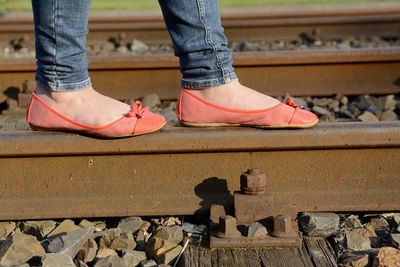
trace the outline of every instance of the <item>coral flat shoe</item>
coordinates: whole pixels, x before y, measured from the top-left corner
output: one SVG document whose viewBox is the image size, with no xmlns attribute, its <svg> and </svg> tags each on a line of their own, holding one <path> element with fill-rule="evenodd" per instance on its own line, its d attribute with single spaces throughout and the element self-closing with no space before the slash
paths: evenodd
<svg viewBox="0 0 400 267">
<path fill-rule="evenodd" d="M 300 109 L 302 107 L 295 104 L 292 99 L 287 99 L 286 101 L 270 108 L 261 110 L 238 110 L 222 107 L 211 103 L 193 94 L 187 89 L 182 89 L 177 105 L 178 117 L 181 124 L 188 126 L 196 126 L 200 127 L 215 126 L 251 126 L 259 128 L 306 128 L 314 126 L 318 121 L 318 117 L 311 112 Z"/>
<path fill-rule="evenodd" d="M 27 112 L 27 122 L 34 130 L 46 130 L 69 131 L 80 133 L 87 135 L 106 137 L 111 138 L 133 136 L 154 132 L 161 128 L 167 123 L 163 116 L 148 111 L 148 107 L 142 109 L 142 104 L 139 100 L 132 106 L 130 111 L 120 118 L 106 125 L 98 127 L 82 124 L 66 117 L 53 109 L 40 99 L 37 94 L 33 93 Z"/>
</svg>

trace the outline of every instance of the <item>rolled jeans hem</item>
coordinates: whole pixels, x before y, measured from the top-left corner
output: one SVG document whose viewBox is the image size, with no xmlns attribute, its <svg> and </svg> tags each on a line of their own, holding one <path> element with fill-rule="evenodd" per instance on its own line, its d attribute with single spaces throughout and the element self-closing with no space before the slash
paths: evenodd
<svg viewBox="0 0 400 267">
<path fill-rule="evenodd" d="M 36 77 L 36 81 L 41 84 L 48 88 L 52 91 L 61 92 L 68 92 L 81 90 L 92 86 L 92 84 L 90 78 L 87 79 L 81 82 L 65 84 L 55 83 L 46 80 L 40 77 Z"/>
<path fill-rule="evenodd" d="M 228 74 L 221 77 L 211 79 L 201 80 L 194 80 L 182 79 L 181 84 L 183 88 L 194 89 L 210 88 L 213 87 L 218 86 L 229 83 L 238 79 L 237 75 L 233 72 Z"/>
</svg>

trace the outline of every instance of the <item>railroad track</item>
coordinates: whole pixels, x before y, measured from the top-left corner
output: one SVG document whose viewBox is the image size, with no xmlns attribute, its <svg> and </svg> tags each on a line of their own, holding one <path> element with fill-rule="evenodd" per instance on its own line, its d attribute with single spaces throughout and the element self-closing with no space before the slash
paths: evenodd
<svg viewBox="0 0 400 267">
<path fill-rule="evenodd" d="M 235 67 L 239 76 L 244 83 L 262 92 L 276 96 L 288 94 L 295 96 L 309 95 L 326 96 L 338 93 L 349 95 L 372 93 L 382 94 L 399 92 L 400 48 L 371 49 L 327 50 L 256 52 L 234 53 Z M 363 36 L 398 37 L 400 25 L 400 7 L 395 8 L 356 9 L 341 9 L 310 11 L 272 12 L 257 12 L 250 14 L 224 14 L 222 18 L 229 40 L 297 40 L 302 33 L 315 38 L 337 38 Z M 176 99 L 180 84 L 178 60 L 171 55 L 158 54 L 146 56 L 117 56 L 91 57 L 89 67 L 95 87 L 100 91 L 118 99 L 134 98 L 150 93 L 156 93 L 163 99 Z M 126 34 L 126 39 L 135 38 L 147 42 L 171 42 L 162 19 L 158 16 L 137 16 L 135 17 L 94 17 L 90 19 L 88 42 L 106 42 L 111 36 L 116 37 L 121 33 Z M 19 87 L 26 79 L 34 77 L 35 63 L 33 59 L 24 58 L 20 59 L 5 58 L 0 60 L 0 91 L 4 91 L 11 87 Z M 33 35 L 32 19 L 6 18 L 0 19 L 0 41 L 7 42 L 14 36 Z M 111 74 L 115 79 L 108 79 Z M 164 81 L 161 85 L 159 79 Z"/>
<path fill-rule="evenodd" d="M 311 36 L 319 35 L 324 38 L 336 38 L 362 36 L 398 36 L 400 21 L 400 6 L 391 8 L 359 9 L 342 9 L 301 11 L 281 12 L 268 12 L 260 10 L 251 14 L 237 13 L 230 13 L 222 14 L 222 23 L 229 41 L 258 40 L 289 40 L 298 39 L 301 33 Z M 132 16 L 106 17 L 90 17 L 88 42 L 107 40 L 111 37 L 116 37 L 121 33 L 126 34 L 127 38 L 133 38 L 148 42 L 171 42 L 161 16 Z M 19 38 L 24 35 L 30 36 L 33 41 L 33 24 L 31 18 L 9 18 L 5 17 L 0 19 L 0 40 L 8 41 L 13 38 Z"/>
<path fill-rule="evenodd" d="M 234 54 L 234 65 L 238 75 L 243 83 L 264 93 L 275 96 L 281 96 L 287 94 L 294 96 L 327 96 L 339 93 L 346 95 L 369 94 L 387 94 L 400 92 L 400 48 L 384 48 L 382 49 L 363 49 L 341 50 L 259 52 L 242 52 Z M 162 99 L 176 99 L 179 92 L 181 75 L 179 71 L 179 61 L 171 55 L 151 55 L 149 56 L 121 56 L 89 57 L 89 71 L 95 87 L 99 91 L 118 99 L 134 99 L 150 93 L 155 93 Z M 0 91 L 12 87 L 20 87 L 25 80 L 29 78 L 33 79 L 36 71 L 35 60 L 27 58 L 23 59 L 16 59 L 2 58 L 0 62 Z M 158 82 L 163 79 L 163 83 Z"/>
<path fill-rule="evenodd" d="M 18 131 L 14 132 L 0 131 L 0 208 L 0 220 L 19 219 L 74 217 L 96 217 L 142 215 L 192 214 L 208 209 L 211 204 L 221 204 L 231 209 L 234 190 L 239 190 L 239 176 L 242 171 L 255 166 L 267 174 L 267 189 L 275 196 L 275 212 L 279 213 L 295 205 L 295 211 L 356 211 L 399 210 L 400 178 L 400 122 L 383 122 L 378 123 L 337 123 L 319 124 L 315 128 L 304 130 L 277 130 L 269 131 L 247 128 L 210 128 L 198 129 L 182 127 L 168 127 L 156 133 L 136 138 L 112 140 L 100 140 L 72 134 Z"/>
<path fill-rule="evenodd" d="M 239 174 L 249 168 L 259 168 L 268 175 L 267 188 L 275 196 L 275 213 L 295 214 L 302 211 L 381 211 L 400 210 L 400 203 L 397 197 L 400 192 L 400 122 L 349 123 L 321 123 L 312 129 L 300 130 L 263 130 L 248 128 L 209 128 L 199 129 L 169 126 L 159 132 L 134 138 L 113 140 L 100 140 L 72 134 L 24 131 L 0 131 L 0 220 L 22 219 L 123 216 L 134 215 L 182 215 L 205 211 L 213 204 L 221 204 L 230 209 L 233 204 L 233 191 L 239 189 Z M 400 93 L 400 48 L 317 51 L 244 52 L 234 54 L 235 67 L 243 83 L 269 95 L 328 96 L 337 93 L 345 95 Z M 91 57 L 89 67 L 95 88 L 112 97 L 122 99 L 135 98 L 155 92 L 162 99 L 176 99 L 179 89 L 180 73 L 177 59 L 170 55 L 153 55 L 149 56 Z M 33 78 L 35 70 L 34 59 L 9 59 L 0 59 L 0 91 L 18 85 L 28 78 Z M 315 28 L 311 21 L 326 20 L 335 30 L 347 32 L 340 28 L 333 17 L 349 20 L 352 14 L 338 11 L 328 19 L 321 14 L 303 16 L 310 30 Z M 385 25 L 399 19 L 396 10 L 381 11 L 387 22 L 371 23 L 378 28 L 364 27 L 374 31 L 383 26 L 390 35 L 397 24 Z M 357 15 L 359 30 L 373 21 L 371 11 Z M 269 18 L 290 21 L 298 20 L 301 15 L 280 15 Z M 255 25 L 263 20 L 258 13 L 251 18 Z M 266 29 L 272 30 L 272 25 L 284 25 L 270 21 Z M 150 23 L 148 18 L 141 18 L 143 24 Z M 92 33 L 96 29 L 92 20 Z M 6 27 L 4 23 L 0 27 L 3 31 Z M 127 32 L 130 25 L 121 30 Z M 232 24 L 238 22 L 232 17 Z M 105 21 L 98 24 L 111 24 Z M 225 26 L 229 19 L 225 17 Z"/>
</svg>

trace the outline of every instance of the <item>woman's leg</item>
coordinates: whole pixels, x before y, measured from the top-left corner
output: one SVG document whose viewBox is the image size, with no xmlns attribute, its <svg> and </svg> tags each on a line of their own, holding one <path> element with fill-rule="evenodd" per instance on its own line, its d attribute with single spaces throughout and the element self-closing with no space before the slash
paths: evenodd
<svg viewBox="0 0 400 267">
<path fill-rule="evenodd" d="M 123 103 L 102 95 L 93 90 L 88 73 L 88 62 L 86 56 L 86 37 L 89 12 L 91 0 L 32 0 L 34 16 L 36 45 L 37 71 L 36 79 L 37 83 L 36 92 L 48 105 L 70 119 L 87 125 L 98 126 L 104 125 L 119 118 L 129 111 L 130 107 Z"/>
<path fill-rule="evenodd" d="M 175 54 L 180 60 L 181 71 L 183 76 L 182 83 L 182 88 L 193 89 L 191 92 L 215 104 L 226 107 L 243 110 L 252 110 L 269 108 L 280 103 L 278 100 L 241 85 L 238 81 L 232 66 L 232 59 L 231 52 L 227 46 L 227 41 L 221 24 L 218 4 L 218 0 L 158 0 L 162 9 L 165 21 L 173 42 Z"/>
</svg>

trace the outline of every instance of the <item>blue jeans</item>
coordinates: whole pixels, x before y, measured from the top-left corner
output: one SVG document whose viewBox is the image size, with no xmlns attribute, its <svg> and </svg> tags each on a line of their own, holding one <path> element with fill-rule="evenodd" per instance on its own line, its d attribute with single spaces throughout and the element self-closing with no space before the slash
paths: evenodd
<svg viewBox="0 0 400 267">
<path fill-rule="evenodd" d="M 232 66 L 232 54 L 227 45 L 227 40 L 224 34 L 220 19 L 218 0 L 159 0 L 167 27 L 173 42 L 175 54 L 180 60 L 180 68 L 182 75 L 182 87 L 187 88 L 207 88 L 224 84 L 238 79 Z M 91 1 L 87 0 L 32 0 L 35 28 L 37 69 L 36 80 L 53 91 L 71 91 L 83 89 L 91 86 L 88 70 L 86 39 L 88 31 L 88 19 Z"/>
</svg>

